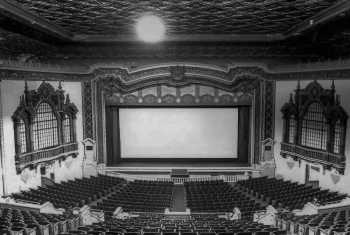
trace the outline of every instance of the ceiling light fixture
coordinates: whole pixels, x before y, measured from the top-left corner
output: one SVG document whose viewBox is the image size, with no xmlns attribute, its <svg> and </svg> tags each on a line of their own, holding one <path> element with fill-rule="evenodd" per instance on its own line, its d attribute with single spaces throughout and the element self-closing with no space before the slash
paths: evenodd
<svg viewBox="0 0 350 235">
<path fill-rule="evenodd" d="M 137 20 L 136 27 L 136 31 L 139 38 L 140 39 L 146 42 L 153 43 L 158 42 L 163 40 L 165 35 L 165 26 L 163 21 L 160 17 L 153 15 L 144 15 Z"/>
</svg>

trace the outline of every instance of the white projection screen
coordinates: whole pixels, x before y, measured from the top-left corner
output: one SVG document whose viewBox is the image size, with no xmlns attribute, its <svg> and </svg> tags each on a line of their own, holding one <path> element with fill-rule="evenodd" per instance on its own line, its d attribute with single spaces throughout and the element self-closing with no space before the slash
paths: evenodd
<svg viewBox="0 0 350 235">
<path fill-rule="evenodd" d="M 120 128 L 121 158 L 222 158 L 237 158 L 238 128 L 238 108 L 119 108 L 119 114 Z"/>
</svg>

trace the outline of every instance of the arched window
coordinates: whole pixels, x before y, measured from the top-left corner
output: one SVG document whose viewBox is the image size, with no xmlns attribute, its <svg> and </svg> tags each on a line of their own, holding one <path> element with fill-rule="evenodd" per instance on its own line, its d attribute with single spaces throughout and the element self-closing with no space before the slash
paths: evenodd
<svg viewBox="0 0 350 235">
<path fill-rule="evenodd" d="M 70 118 L 67 114 L 65 114 L 62 122 L 63 128 L 63 142 L 66 143 L 71 143 L 73 141 L 72 132 L 72 122 Z"/>
<path fill-rule="evenodd" d="M 308 108 L 307 113 L 304 115 L 302 123 L 301 141 L 301 145 L 317 149 L 326 150 L 327 148 L 328 126 L 327 121 L 323 112 L 322 104 L 318 103 L 312 103 Z"/>
<path fill-rule="evenodd" d="M 295 142 L 296 133 L 297 123 L 295 119 L 294 115 L 292 115 L 292 117 L 291 115 L 289 119 L 288 134 L 288 142 L 294 144 L 292 143 L 296 143 Z"/>
<path fill-rule="evenodd" d="M 51 107 L 48 103 L 42 102 L 38 107 L 32 125 L 33 135 L 32 139 L 33 143 L 33 149 L 34 151 L 55 146 L 59 144 L 58 137 L 58 124 L 57 119 Z"/>
<path fill-rule="evenodd" d="M 24 121 L 21 119 L 19 119 L 16 123 L 16 132 L 17 130 L 16 137 L 16 142 L 18 146 L 18 149 L 20 153 L 25 153 L 27 152 L 26 135 L 26 129 Z"/>
</svg>

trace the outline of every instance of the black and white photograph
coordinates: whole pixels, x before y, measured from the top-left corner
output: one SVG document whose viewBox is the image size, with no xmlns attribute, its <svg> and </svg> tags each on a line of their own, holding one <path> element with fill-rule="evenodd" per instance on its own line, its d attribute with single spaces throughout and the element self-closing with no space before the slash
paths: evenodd
<svg viewBox="0 0 350 235">
<path fill-rule="evenodd" d="M 350 235 L 350 48 L 350 0 L 0 0 L 0 235 L 332 235 Z"/>
</svg>

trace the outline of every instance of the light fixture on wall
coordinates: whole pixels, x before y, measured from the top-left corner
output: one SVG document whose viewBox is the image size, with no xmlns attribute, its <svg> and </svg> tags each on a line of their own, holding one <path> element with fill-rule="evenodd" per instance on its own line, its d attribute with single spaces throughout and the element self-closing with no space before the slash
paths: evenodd
<svg viewBox="0 0 350 235">
<path fill-rule="evenodd" d="M 166 29 L 163 21 L 160 17 L 150 14 L 148 14 L 141 17 L 137 20 L 136 27 L 136 32 L 140 40 L 151 43 L 155 43 L 163 40 L 164 38 Z"/>
</svg>

